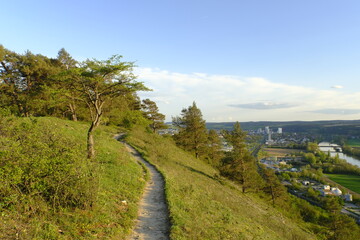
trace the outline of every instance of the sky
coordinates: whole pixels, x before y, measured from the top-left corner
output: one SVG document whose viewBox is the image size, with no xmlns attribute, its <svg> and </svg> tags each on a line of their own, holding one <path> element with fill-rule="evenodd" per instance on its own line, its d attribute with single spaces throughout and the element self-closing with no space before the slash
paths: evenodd
<svg viewBox="0 0 360 240">
<path fill-rule="evenodd" d="M 1 23 L 0 42 L 5 48 L 23 54 L 26 50 L 55 58 L 59 50 L 64 47 L 77 61 L 92 58 L 104 60 L 115 54 L 122 54 L 124 61 L 134 61 L 137 66 L 134 70 L 139 80 L 154 91 L 138 93 L 141 99 L 149 98 L 157 103 L 161 113 L 165 114 L 168 122 L 195 101 L 207 122 L 245 121 L 340 120 L 360 119 L 360 1 L 356 0 L 181 0 L 64 0 L 60 1 L 42 0 L 29 0 L 6 1 L 0 0 L 0 19 Z"/>
</svg>

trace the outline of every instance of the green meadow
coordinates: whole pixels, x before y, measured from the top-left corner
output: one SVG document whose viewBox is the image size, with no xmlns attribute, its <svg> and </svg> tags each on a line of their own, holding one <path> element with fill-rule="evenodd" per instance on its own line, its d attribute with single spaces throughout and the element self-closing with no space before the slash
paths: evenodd
<svg viewBox="0 0 360 240">
<path fill-rule="evenodd" d="M 349 139 L 348 141 L 347 139 L 346 145 L 347 145 L 351 147 L 360 147 L 360 140 L 358 139 Z"/>
<path fill-rule="evenodd" d="M 335 174 L 327 174 L 325 175 L 331 179 L 331 180 L 336 182 L 345 187 L 351 190 L 360 194 L 360 176 L 354 175 Z"/>
</svg>

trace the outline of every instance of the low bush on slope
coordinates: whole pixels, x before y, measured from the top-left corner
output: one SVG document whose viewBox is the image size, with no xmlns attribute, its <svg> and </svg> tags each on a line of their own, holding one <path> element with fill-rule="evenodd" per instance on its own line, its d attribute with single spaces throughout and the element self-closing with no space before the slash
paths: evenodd
<svg viewBox="0 0 360 240">
<path fill-rule="evenodd" d="M 166 182 L 166 193 L 171 219 L 171 239 L 288 239 L 314 239 L 315 237 L 302 228 L 292 219 L 288 218 L 254 194 L 242 194 L 238 186 L 218 176 L 218 172 L 208 165 L 176 147 L 171 140 L 154 134 L 146 133 L 140 129 L 135 129 L 127 137 L 127 141 L 139 150 L 147 160 L 154 164 L 164 174 Z"/>
<path fill-rule="evenodd" d="M 123 239 L 129 232 L 133 225 L 133 220 L 137 214 L 137 203 L 141 195 L 145 180 L 145 175 L 141 166 L 133 161 L 120 143 L 113 139 L 116 129 L 103 127 L 97 132 L 95 138 L 97 145 L 97 158 L 91 162 L 86 159 L 86 134 L 88 125 L 54 118 L 28 118 L 0 117 L 0 239 Z"/>
</svg>

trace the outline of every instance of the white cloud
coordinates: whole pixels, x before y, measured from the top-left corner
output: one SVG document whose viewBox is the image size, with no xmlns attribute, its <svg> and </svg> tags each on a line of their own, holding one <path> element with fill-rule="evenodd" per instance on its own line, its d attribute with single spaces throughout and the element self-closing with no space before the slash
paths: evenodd
<svg viewBox="0 0 360 240">
<path fill-rule="evenodd" d="M 335 85 L 330 88 L 341 89 L 344 87 L 340 85 Z"/>
<path fill-rule="evenodd" d="M 278 83 L 259 77 L 245 77 L 226 75 L 211 75 L 204 73 L 197 73 L 187 74 L 170 72 L 158 69 L 144 68 L 139 68 L 135 70 L 140 79 L 145 85 L 153 89 L 153 92 L 140 93 L 140 97 L 145 98 L 150 98 L 157 102 L 161 112 L 167 115 L 167 121 L 171 120 L 171 116 L 175 116 L 180 114 L 182 108 L 186 108 L 195 100 L 207 121 L 229 121 L 230 119 L 242 121 L 273 120 L 314 120 L 335 118 L 348 119 L 360 118 L 360 114 L 356 111 L 360 105 L 360 92 L 346 93 L 342 91 L 336 91 L 341 85 L 332 90 L 317 89 L 295 85 L 290 85 L 283 83 Z M 335 111 L 325 115 L 323 109 L 346 109 L 347 115 L 341 114 Z"/>
</svg>

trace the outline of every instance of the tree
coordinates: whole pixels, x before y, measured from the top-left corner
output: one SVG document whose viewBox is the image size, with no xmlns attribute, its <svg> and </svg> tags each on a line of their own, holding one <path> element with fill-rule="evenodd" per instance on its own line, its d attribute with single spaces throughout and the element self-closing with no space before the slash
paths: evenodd
<svg viewBox="0 0 360 240">
<path fill-rule="evenodd" d="M 59 83 L 56 88 L 57 92 L 58 99 L 60 99 L 61 104 L 67 106 L 67 107 L 63 114 L 70 113 L 72 121 L 78 121 L 77 109 L 78 103 L 82 100 L 79 95 L 79 91 L 73 88 L 73 84 L 72 79 L 63 78 L 58 76 Z M 64 71 L 68 71 L 77 67 L 77 61 L 73 59 L 69 53 L 63 48 L 59 50 L 57 58 L 57 62 L 60 68 Z"/>
<path fill-rule="evenodd" d="M 330 215 L 330 218 L 329 227 L 332 232 L 332 233 L 328 238 L 328 239 L 335 240 L 343 240 L 354 239 L 358 239 L 360 235 L 360 229 L 358 225 L 356 224 L 355 220 L 350 217 L 343 214 L 338 213 L 334 213 Z"/>
<path fill-rule="evenodd" d="M 150 127 L 153 131 L 155 133 L 158 129 L 162 129 L 166 128 L 166 125 L 164 123 L 165 117 L 166 116 L 160 113 L 159 114 L 159 110 L 155 102 L 150 100 L 151 99 L 146 99 L 142 101 L 141 107 L 144 114 L 144 117 L 150 120 L 151 122 Z"/>
<path fill-rule="evenodd" d="M 149 90 L 140 82 L 135 81 L 136 77 L 132 72 L 133 66 L 134 66 L 132 62 L 121 62 L 122 55 L 115 55 L 106 60 L 100 61 L 95 59 L 82 62 L 78 68 L 72 68 L 65 72 L 67 78 L 73 80 L 73 86 L 80 94 L 81 99 L 85 102 L 89 109 L 91 120 L 91 124 L 88 130 L 87 141 L 88 158 L 94 158 L 95 154 L 93 134 L 94 130 L 99 126 L 103 113 L 104 105 L 119 96 L 129 94 L 127 93 L 143 90 Z"/>
<path fill-rule="evenodd" d="M 316 153 L 319 152 L 319 148 L 317 143 L 315 142 L 308 142 L 306 148 L 307 151 L 312 153 Z"/>
<path fill-rule="evenodd" d="M 317 160 L 315 155 L 311 152 L 309 153 L 305 153 L 304 156 L 307 161 L 312 165 L 316 164 L 316 162 Z"/>
<path fill-rule="evenodd" d="M 283 186 L 278 178 L 275 174 L 273 170 L 269 169 L 264 166 L 261 166 L 261 172 L 265 183 L 264 186 L 264 192 L 270 195 L 272 200 L 273 205 L 274 205 L 282 200 L 286 200 L 287 198 L 287 191 L 285 187 Z"/>
<path fill-rule="evenodd" d="M 212 166 L 219 167 L 221 159 L 225 156 L 224 155 L 222 149 L 222 143 L 220 138 L 218 134 L 215 130 L 211 129 L 208 134 L 208 138 L 207 157 L 209 162 Z"/>
<path fill-rule="evenodd" d="M 35 55 L 28 51 L 25 54 L 21 55 L 6 49 L 0 44 L 0 88 L 2 105 L 6 105 L 11 108 L 13 113 L 20 116 L 43 115 L 46 110 L 47 103 L 44 99 L 47 97 L 44 90 L 49 81 L 49 76 L 55 74 L 57 70 L 50 59 L 39 54 Z M 14 108 L 15 105 L 17 109 Z"/>
<path fill-rule="evenodd" d="M 244 193 L 249 189 L 254 189 L 258 188 L 261 183 L 261 178 L 257 170 L 255 159 L 250 153 L 246 147 L 245 140 L 246 134 L 241 128 L 239 122 L 236 122 L 232 131 L 224 131 L 224 136 L 228 143 L 232 145 L 233 149 L 230 153 L 230 156 L 228 160 L 222 168 L 222 174 L 233 180 L 237 181 L 241 184 Z"/>
<path fill-rule="evenodd" d="M 202 117 L 202 114 L 199 108 L 197 107 L 195 102 L 193 102 L 193 105 L 183 109 L 181 113 L 181 117 L 177 117 L 173 118 L 173 124 L 180 129 L 178 134 L 174 136 L 176 143 L 182 147 L 186 150 L 194 153 L 196 158 L 199 158 L 205 156 L 205 150 L 207 143 L 208 136 L 205 121 Z"/>
</svg>

